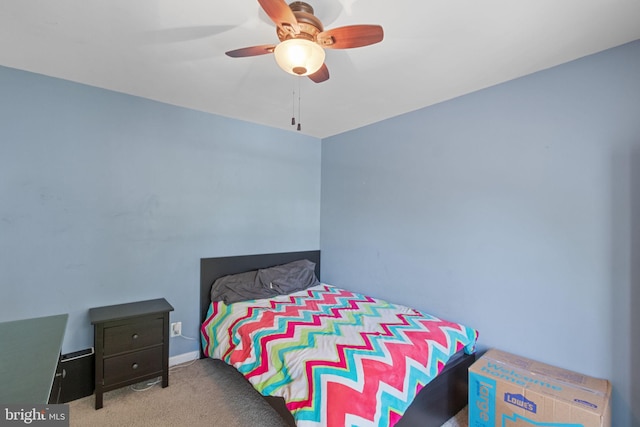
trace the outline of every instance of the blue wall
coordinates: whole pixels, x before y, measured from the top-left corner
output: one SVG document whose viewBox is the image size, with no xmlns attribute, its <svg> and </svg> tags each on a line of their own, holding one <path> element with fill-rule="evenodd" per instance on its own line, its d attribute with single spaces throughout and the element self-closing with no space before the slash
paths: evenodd
<svg viewBox="0 0 640 427">
<path fill-rule="evenodd" d="M 315 249 L 319 248 L 321 140 L 55 79 L 0 67 L 0 316 L 0 321 L 67 312 L 70 316 L 63 353 L 93 346 L 93 332 L 86 313 L 90 307 L 164 297 L 174 306 L 172 321 L 183 321 L 183 335 L 198 337 L 199 261 L 200 257 Z M 170 354 L 175 355 L 198 350 L 199 341 L 171 338 Z"/>
<path fill-rule="evenodd" d="M 640 351 L 640 320 L 637 307 L 640 303 L 640 59 L 639 41 L 427 108 L 323 140 L 322 159 L 321 243 L 323 280 L 416 307 L 479 328 L 481 348 L 496 347 L 556 365 L 612 380 L 614 391 L 614 426 L 640 425 L 638 355 Z"/>
</svg>

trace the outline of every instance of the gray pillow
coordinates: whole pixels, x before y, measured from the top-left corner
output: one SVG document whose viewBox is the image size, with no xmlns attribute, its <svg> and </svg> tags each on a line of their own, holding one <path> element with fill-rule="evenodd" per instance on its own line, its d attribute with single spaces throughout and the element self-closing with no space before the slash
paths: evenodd
<svg viewBox="0 0 640 427">
<path fill-rule="evenodd" d="M 217 279 L 212 286 L 211 291 L 211 301 L 222 301 L 228 304 L 248 300 L 268 298 L 278 295 L 278 292 L 274 289 L 265 288 L 257 279 L 257 270 L 225 276 Z"/>
<path fill-rule="evenodd" d="M 275 290 L 280 294 L 288 294 L 314 286 L 320 283 L 315 274 L 315 263 L 305 259 L 264 269 L 258 270 L 257 279 L 266 290 Z"/>
</svg>

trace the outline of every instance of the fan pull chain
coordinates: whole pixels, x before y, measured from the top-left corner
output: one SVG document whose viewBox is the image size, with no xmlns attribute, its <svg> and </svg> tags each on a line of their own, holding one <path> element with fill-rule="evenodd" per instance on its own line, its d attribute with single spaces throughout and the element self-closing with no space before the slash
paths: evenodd
<svg viewBox="0 0 640 427">
<path fill-rule="evenodd" d="M 292 113 L 291 124 L 293 127 L 296 123 L 295 116 L 295 85 L 294 83 L 294 88 L 292 91 Z"/>
<path fill-rule="evenodd" d="M 301 94 L 300 83 L 301 79 L 302 78 L 298 77 L 298 120 L 297 131 L 301 131 L 301 111 L 300 113 L 301 107 Z"/>
<path fill-rule="evenodd" d="M 297 77 L 298 87 L 298 118 L 296 122 L 295 113 L 295 92 L 296 94 L 295 85 L 295 80 L 294 83 L 294 88 L 292 94 L 292 111 L 291 126 L 295 126 L 297 122 L 297 131 L 301 131 L 301 125 L 300 121 L 301 111 L 301 96 L 300 83 L 300 79 L 301 78 Z"/>
</svg>

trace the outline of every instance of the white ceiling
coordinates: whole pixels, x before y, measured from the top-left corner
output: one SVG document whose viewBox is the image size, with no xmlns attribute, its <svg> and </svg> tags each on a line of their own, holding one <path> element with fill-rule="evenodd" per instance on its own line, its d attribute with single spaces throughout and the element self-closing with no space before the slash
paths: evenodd
<svg viewBox="0 0 640 427">
<path fill-rule="evenodd" d="M 640 38 L 640 0 L 308 0 L 326 29 L 355 24 L 378 24 L 384 26 L 385 38 L 380 44 L 348 50 L 327 50 L 326 62 L 332 78 L 321 84 L 288 75 L 277 66 L 272 55 L 236 59 L 225 56 L 224 51 L 255 45 L 277 43 L 276 28 L 254 0 L 0 0 L 0 64 L 168 103 L 296 132 L 290 123 L 300 87 L 302 133 L 323 138 L 430 105 L 632 41 Z"/>
</svg>

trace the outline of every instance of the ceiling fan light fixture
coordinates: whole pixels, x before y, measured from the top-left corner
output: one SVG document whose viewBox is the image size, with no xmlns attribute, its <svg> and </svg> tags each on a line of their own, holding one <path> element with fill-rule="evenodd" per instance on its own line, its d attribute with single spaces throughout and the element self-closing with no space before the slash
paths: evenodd
<svg viewBox="0 0 640 427">
<path fill-rule="evenodd" d="M 277 63 L 283 70 L 291 74 L 299 76 L 306 76 L 314 73 L 322 67 L 325 59 L 325 53 L 324 49 L 314 42 L 306 39 L 296 38 L 298 39 L 289 39 L 281 42 L 275 47 L 274 54 Z"/>
</svg>

